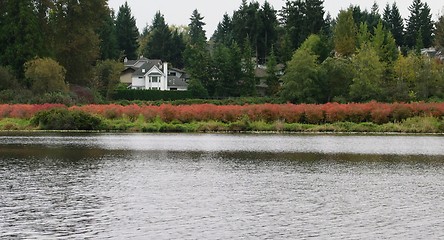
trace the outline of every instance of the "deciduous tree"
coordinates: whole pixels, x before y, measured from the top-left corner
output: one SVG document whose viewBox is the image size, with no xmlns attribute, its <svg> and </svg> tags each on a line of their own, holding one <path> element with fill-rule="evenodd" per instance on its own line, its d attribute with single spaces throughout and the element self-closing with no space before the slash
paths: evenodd
<svg viewBox="0 0 444 240">
<path fill-rule="evenodd" d="M 65 77 L 66 71 L 59 63 L 54 60 L 50 58 L 39 58 L 27 62 L 25 65 L 25 77 L 29 79 L 32 85 L 32 91 L 36 94 L 41 94 L 53 92 L 60 92 L 65 93 L 69 90 L 65 82 Z"/>
<path fill-rule="evenodd" d="M 282 78 L 283 84 L 281 91 L 281 96 L 283 100 L 295 103 L 319 103 L 324 101 L 323 90 L 325 86 L 323 81 L 324 80 L 320 66 L 318 63 L 318 56 L 305 49 L 298 49 L 293 56 L 292 60 L 287 65 L 286 73 Z"/>
</svg>

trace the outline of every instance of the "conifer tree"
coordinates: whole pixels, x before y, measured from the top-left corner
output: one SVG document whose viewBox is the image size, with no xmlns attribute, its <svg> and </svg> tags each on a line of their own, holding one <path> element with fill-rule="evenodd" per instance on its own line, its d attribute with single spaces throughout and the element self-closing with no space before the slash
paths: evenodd
<svg viewBox="0 0 444 240">
<path fill-rule="evenodd" d="M 279 78 L 277 74 L 278 69 L 277 68 L 277 61 L 273 48 L 272 48 L 266 64 L 267 68 L 267 72 L 266 83 L 268 87 L 266 92 L 268 96 L 273 96 L 277 94 L 279 90 Z"/>
<path fill-rule="evenodd" d="M 422 45 L 424 47 L 430 47 L 433 41 L 432 35 L 433 31 L 433 27 L 432 17 L 430 11 L 431 11 L 427 3 L 422 3 L 421 0 L 413 0 L 413 4 L 409 7 L 410 15 L 407 20 L 406 37 L 406 42 L 407 46 L 413 49 L 418 47 Z"/>
<path fill-rule="evenodd" d="M 132 15 L 131 10 L 126 1 L 125 4 L 120 7 L 117 15 L 116 24 L 116 29 L 117 41 L 119 46 L 119 50 L 123 52 L 124 56 L 130 59 L 137 59 L 137 51 L 139 46 L 138 43 L 139 32 L 136 25 L 136 20 Z"/>
<path fill-rule="evenodd" d="M 52 25 L 56 26 L 55 33 L 56 59 L 66 70 L 66 82 L 86 86 L 91 84 L 93 64 L 100 58 L 100 39 L 97 30 L 101 27 L 103 23 L 102 19 L 109 13 L 107 7 L 106 0 L 92 0 L 86 1 L 64 0 L 59 0 L 56 4 L 53 14 Z"/>
<path fill-rule="evenodd" d="M 163 14 L 158 11 L 155 15 L 151 26 L 149 30 L 149 36 L 148 41 L 146 46 L 143 50 L 143 55 L 150 59 L 160 59 L 166 61 L 170 61 L 170 51 L 172 39 L 172 33 L 169 28 L 168 24 L 166 22 Z"/>
<path fill-rule="evenodd" d="M 2 6 L 0 14 L 0 65 L 5 66 L 10 66 L 15 75 L 21 80 L 23 85 L 31 86 L 26 82 L 24 80 L 24 72 L 23 66 L 25 62 L 32 59 L 43 55 L 43 47 L 44 37 L 39 27 L 37 17 L 33 3 L 31 0 L 9 0 L 5 1 L 2 1 Z"/>
<path fill-rule="evenodd" d="M 195 44 L 201 45 L 206 43 L 206 34 L 204 29 L 202 28 L 207 24 L 202 21 L 205 18 L 197 11 L 199 10 L 195 9 L 192 14 L 192 15 L 190 19 L 191 21 L 189 25 L 188 24 L 189 30 L 190 44 L 194 45 Z"/>
<path fill-rule="evenodd" d="M 334 31 L 334 41 L 335 49 L 336 53 L 340 56 L 349 56 L 355 52 L 357 38 L 356 40 L 356 28 L 355 23 L 353 17 L 353 13 L 352 9 L 348 9 L 347 11 L 341 10 L 338 16 L 336 24 Z"/>
<path fill-rule="evenodd" d="M 434 41 L 435 46 L 436 46 L 442 49 L 444 48 L 444 16 L 440 16 L 437 22 L 436 21 L 435 30 L 435 43 Z"/>
<path fill-rule="evenodd" d="M 117 60 L 120 56 L 119 45 L 117 41 L 116 29 L 114 12 L 111 10 L 109 10 L 109 14 L 107 14 L 103 20 L 103 25 L 98 31 L 100 38 L 100 60 L 112 59 Z"/>
</svg>

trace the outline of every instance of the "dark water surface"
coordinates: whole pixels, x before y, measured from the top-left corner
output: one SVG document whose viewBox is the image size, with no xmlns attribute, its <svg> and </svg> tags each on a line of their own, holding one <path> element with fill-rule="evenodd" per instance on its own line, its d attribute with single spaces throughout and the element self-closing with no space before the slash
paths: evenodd
<svg viewBox="0 0 444 240">
<path fill-rule="evenodd" d="M 310 135 L 236 135 L 184 134 L 10 134 L 2 133 L 0 139 L 0 239 L 308 239 L 444 239 L 444 136 L 350 136 Z"/>
</svg>

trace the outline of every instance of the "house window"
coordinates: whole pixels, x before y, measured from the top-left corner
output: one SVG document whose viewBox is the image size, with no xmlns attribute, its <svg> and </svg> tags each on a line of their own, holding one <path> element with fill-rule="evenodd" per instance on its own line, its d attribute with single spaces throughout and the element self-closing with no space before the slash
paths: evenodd
<svg viewBox="0 0 444 240">
<path fill-rule="evenodd" d="M 159 77 L 158 76 L 154 76 L 152 77 L 151 78 L 151 82 L 155 83 L 159 82 Z"/>
<path fill-rule="evenodd" d="M 175 88 L 170 88 L 170 91 L 177 91 L 179 89 Z"/>
<path fill-rule="evenodd" d="M 159 90 L 161 89 L 157 87 L 153 87 L 150 89 L 155 90 Z"/>
</svg>

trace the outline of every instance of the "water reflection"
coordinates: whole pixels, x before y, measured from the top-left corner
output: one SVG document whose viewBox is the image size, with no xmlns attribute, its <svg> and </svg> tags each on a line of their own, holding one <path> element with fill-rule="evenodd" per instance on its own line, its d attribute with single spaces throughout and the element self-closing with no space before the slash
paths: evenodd
<svg viewBox="0 0 444 240">
<path fill-rule="evenodd" d="M 0 135 L 0 237 L 7 239 L 106 239 L 236 239 L 243 238 L 276 239 L 314 238 L 329 239 L 419 238 L 436 239 L 444 237 L 440 230 L 444 228 L 443 196 L 444 166 L 442 149 L 432 149 L 443 145 L 440 137 L 393 136 L 389 137 L 365 136 L 267 136 L 245 135 L 83 135 L 67 135 L 38 134 L 34 135 Z M 403 141 L 405 146 L 390 146 Z M 374 154 L 365 153 L 373 148 Z M 389 150 L 381 148 L 385 143 Z M 319 151 L 313 151 L 322 145 Z"/>
</svg>

